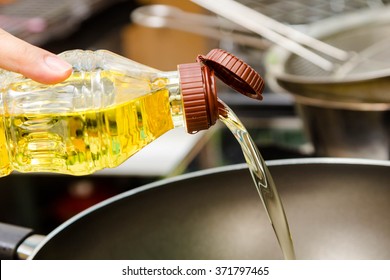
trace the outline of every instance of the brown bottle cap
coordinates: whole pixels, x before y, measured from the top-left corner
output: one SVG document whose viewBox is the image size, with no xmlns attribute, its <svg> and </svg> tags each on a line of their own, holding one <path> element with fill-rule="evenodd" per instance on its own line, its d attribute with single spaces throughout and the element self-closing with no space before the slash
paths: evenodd
<svg viewBox="0 0 390 280">
<path fill-rule="evenodd" d="M 180 84 L 183 101 L 184 111 L 186 123 L 186 128 L 188 133 L 195 133 L 201 130 L 207 129 L 215 123 L 218 117 L 217 96 L 216 94 L 214 77 L 206 66 L 203 66 L 199 63 L 191 63 L 187 64 L 182 64 L 178 65 L 178 69 L 180 77 Z"/>
<path fill-rule="evenodd" d="M 235 56 L 221 49 L 213 49 L 205 56 L 201 55 L 197 56 L 200 61 L 214 71 L 215 75 L 222 81 L 237 91 L 251 98 L 262 100 L 262 91 L 264 87 L 264 82 L 261 76 L 252 68 L 247 64 Z"/>
<path fill-rule="evenodd" d="M 223 50 L 215 49 L 205 56 L 199 55 L 197 59 L 197 63 L 182 64 L 178 65 L 178 69 L 180 77 L 180 82 L 187 132 L 190 133 L 195 133 L 201 130 L 207 129 L 214 124 L 218 118 L 218 104 L 214 74 L 225 83 L 239 92 L 249 97 L 261 100 L 262 96 L 261 94 L 264 86 L 264 82 L 260 75 L 247 64 L 233 55 Z"/>
</svg>

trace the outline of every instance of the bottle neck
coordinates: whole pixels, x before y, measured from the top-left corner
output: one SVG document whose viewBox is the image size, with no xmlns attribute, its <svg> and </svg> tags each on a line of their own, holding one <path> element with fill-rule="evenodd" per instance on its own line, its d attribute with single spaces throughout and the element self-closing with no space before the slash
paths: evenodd
<svg viewBox="0 0 390 280">
<path fill-rule="evenodd" d="M 163 72 L 163 76 L 167 79 L 166 89 L 167 88 L 169 96 L 169 103 L 172 120 L 175 128 L 180 127 L 184 127 L 185 125 L 184 113 L 183 108 L 182 95 L 180 90 L 179 75 L 178 71 L 170 71 L 168 72 Z"/>
</svg>

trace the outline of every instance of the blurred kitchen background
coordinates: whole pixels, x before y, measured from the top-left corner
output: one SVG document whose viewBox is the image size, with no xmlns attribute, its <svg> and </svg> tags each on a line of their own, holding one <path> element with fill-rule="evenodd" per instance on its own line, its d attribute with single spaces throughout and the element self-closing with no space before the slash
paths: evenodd
<svg viewBox="0 0 390 280">
<path fill-rule="evenodd" d="M 218 47 L 232 52 L 247 62 L 266 78 L 265 56 L 272 44 L 266 40 L 258 40 L 259 46 L 255 47 L 233 38 L 234 30 L 224 30 L 214 36 L 206 36 L 196 23 L 192 24 L 193 33 L 168 27 L 154 28 L 133 20 L 130 15 L 140 7 L 157 4 L 169 5 L 187 12 L 211 16 L 215 15 L 191 1 L 175 0 L 65 0 L 60 1 L 44 0 L 0 0 L 0 27 L 24 40 L 56 53 L 71 49 L 106 49 L 161 70 L 175 70 L 178 63 L 193 62 L 198 54 L 206 54 L 210 49 Z M 0 179 L 0 221 L 31 227 L 44 234 L 82 210 L 106 198 L 149 182 L 187 172 L 211 167 L 244 162 L 240 147 L 230 132 L 218 123 L 211 130 L 188 136 L 183 130 L 175 130 L 160 138 L 116 169 L 102 171 L 89 176 L 76 177 L 48 174 L 14 174 Z M 347 156 L 343 154 L 329 154 L 314 147 L 312 138 L 307 132 L 291 95 L 266 87 L 262 102 L 247 99 L 219 84 L 219 96 L 232 108 L 248 129 L 266 160 L 302 157 L 333 156 Z M 314 22 L 347 14 L 386 6 L 390 0 L 296 0 L 292 1 L 264 0 L 239 0 L 245 5 L 283 23 L 304 31 Z M 377 133 L 385 147 L 376 158 L 389 159 L 389 130 L 383 137 Z M 380 116 L 382 123 L 389 127 L 390 122 L 388 107 L 385 114 Z M 347 133 L 358 136 L 365 133 L 358 128 Z M 333 119 L 336 127 L 339 120 Z M 355 157 L 352 152 L 346 155 Z M 323 129 L 329 129 L 328 124 Z"/>
</svg>

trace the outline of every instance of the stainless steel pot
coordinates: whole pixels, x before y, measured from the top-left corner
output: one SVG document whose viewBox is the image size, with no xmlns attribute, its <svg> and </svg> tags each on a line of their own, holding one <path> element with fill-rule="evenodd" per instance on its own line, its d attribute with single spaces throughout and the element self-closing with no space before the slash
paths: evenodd
<svg viewBox="0 0 390 280">
<path fill-rule="evenodd" d="M 274 47 L 268 52 L 266 64 L 268 85 L 275 91 L 281 91 L 291 93 L 295 98 L 298 111 L 304 123 L 307 133 L 319 155 L 323 156 L 346 157 L 358 157 L 380 159 L 390 159 L 390 17 L 377 16 L 368 17 L 364 12 L 325 20 L 310 26 L 308 33 L 340 49 L 369 56 L 366 62 L 362 60 L 353 67 L 351 71 L 341 77 L 325 71 L 305 60 L 279 47 Z"/>
<path fill-rule="evenodd" d="M 33 259 L 281 259 L 282 255 L 249 173 L 246 165 L 241 164 L 197 172 L 153 183 L 127 192 L 107 200 L 79 214 L 62 225 L 45 237 L 29 256 Z M 369 160 L 319 158 L 309 159 L 268 161 L 268 164 L 284 204 L 299 259 L 390 259 L 390 162 Z M 22 241 L 24 248 L 29 245 Z"/>
</svg>

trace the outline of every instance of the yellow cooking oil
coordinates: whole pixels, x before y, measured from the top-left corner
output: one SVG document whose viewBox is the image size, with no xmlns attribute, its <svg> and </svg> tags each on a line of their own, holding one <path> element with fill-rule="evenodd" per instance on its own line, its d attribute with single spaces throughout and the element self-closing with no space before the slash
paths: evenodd
<svg viewBox="0 0 390 280">
<path fill-rule="evenodd" d="M 6 140 L 4 130 L 4 119 L 0 114 L 0 176 L 4 176 L 9 174 L 12 170 L 10 163 L 6 142 Z"/>
<path fill-rule="evenodd" d="M 1 157 L 0 176 L 8 175 L 13 169 L 22 172 L 52 172 L 75 175 L 86 175 L 107 167 L 116 167 L 153 140 L 174 127 L 172 118 L 169 91 L 165 86 L 166 80 L 162 79 L 157 79 L 153 81 L 135 79 L 110 71 L 100 71 L 100 73 L 74 73 L 66 82 L 51 86 L 43 85 L 30 81 L 9 86 L 9 91 L 29 93 L 18 101 L 16 94 L 12 101 L 22 105 L 24 113 L 20 113 L 15 109 L 5 112 L 0 118 L 0 149 Z M 93 90 L 98 91 L 103 97 L 98 99 L 91 94 Z M 34 93 L 36 97 L 31 104 L 25 101 L 29 98 L 33 98 Z M 67 100 L 69 95 L 73 94 L 72 101 Z M 94 107 L 94 103 L 101 105 Z"/>
</svg>

